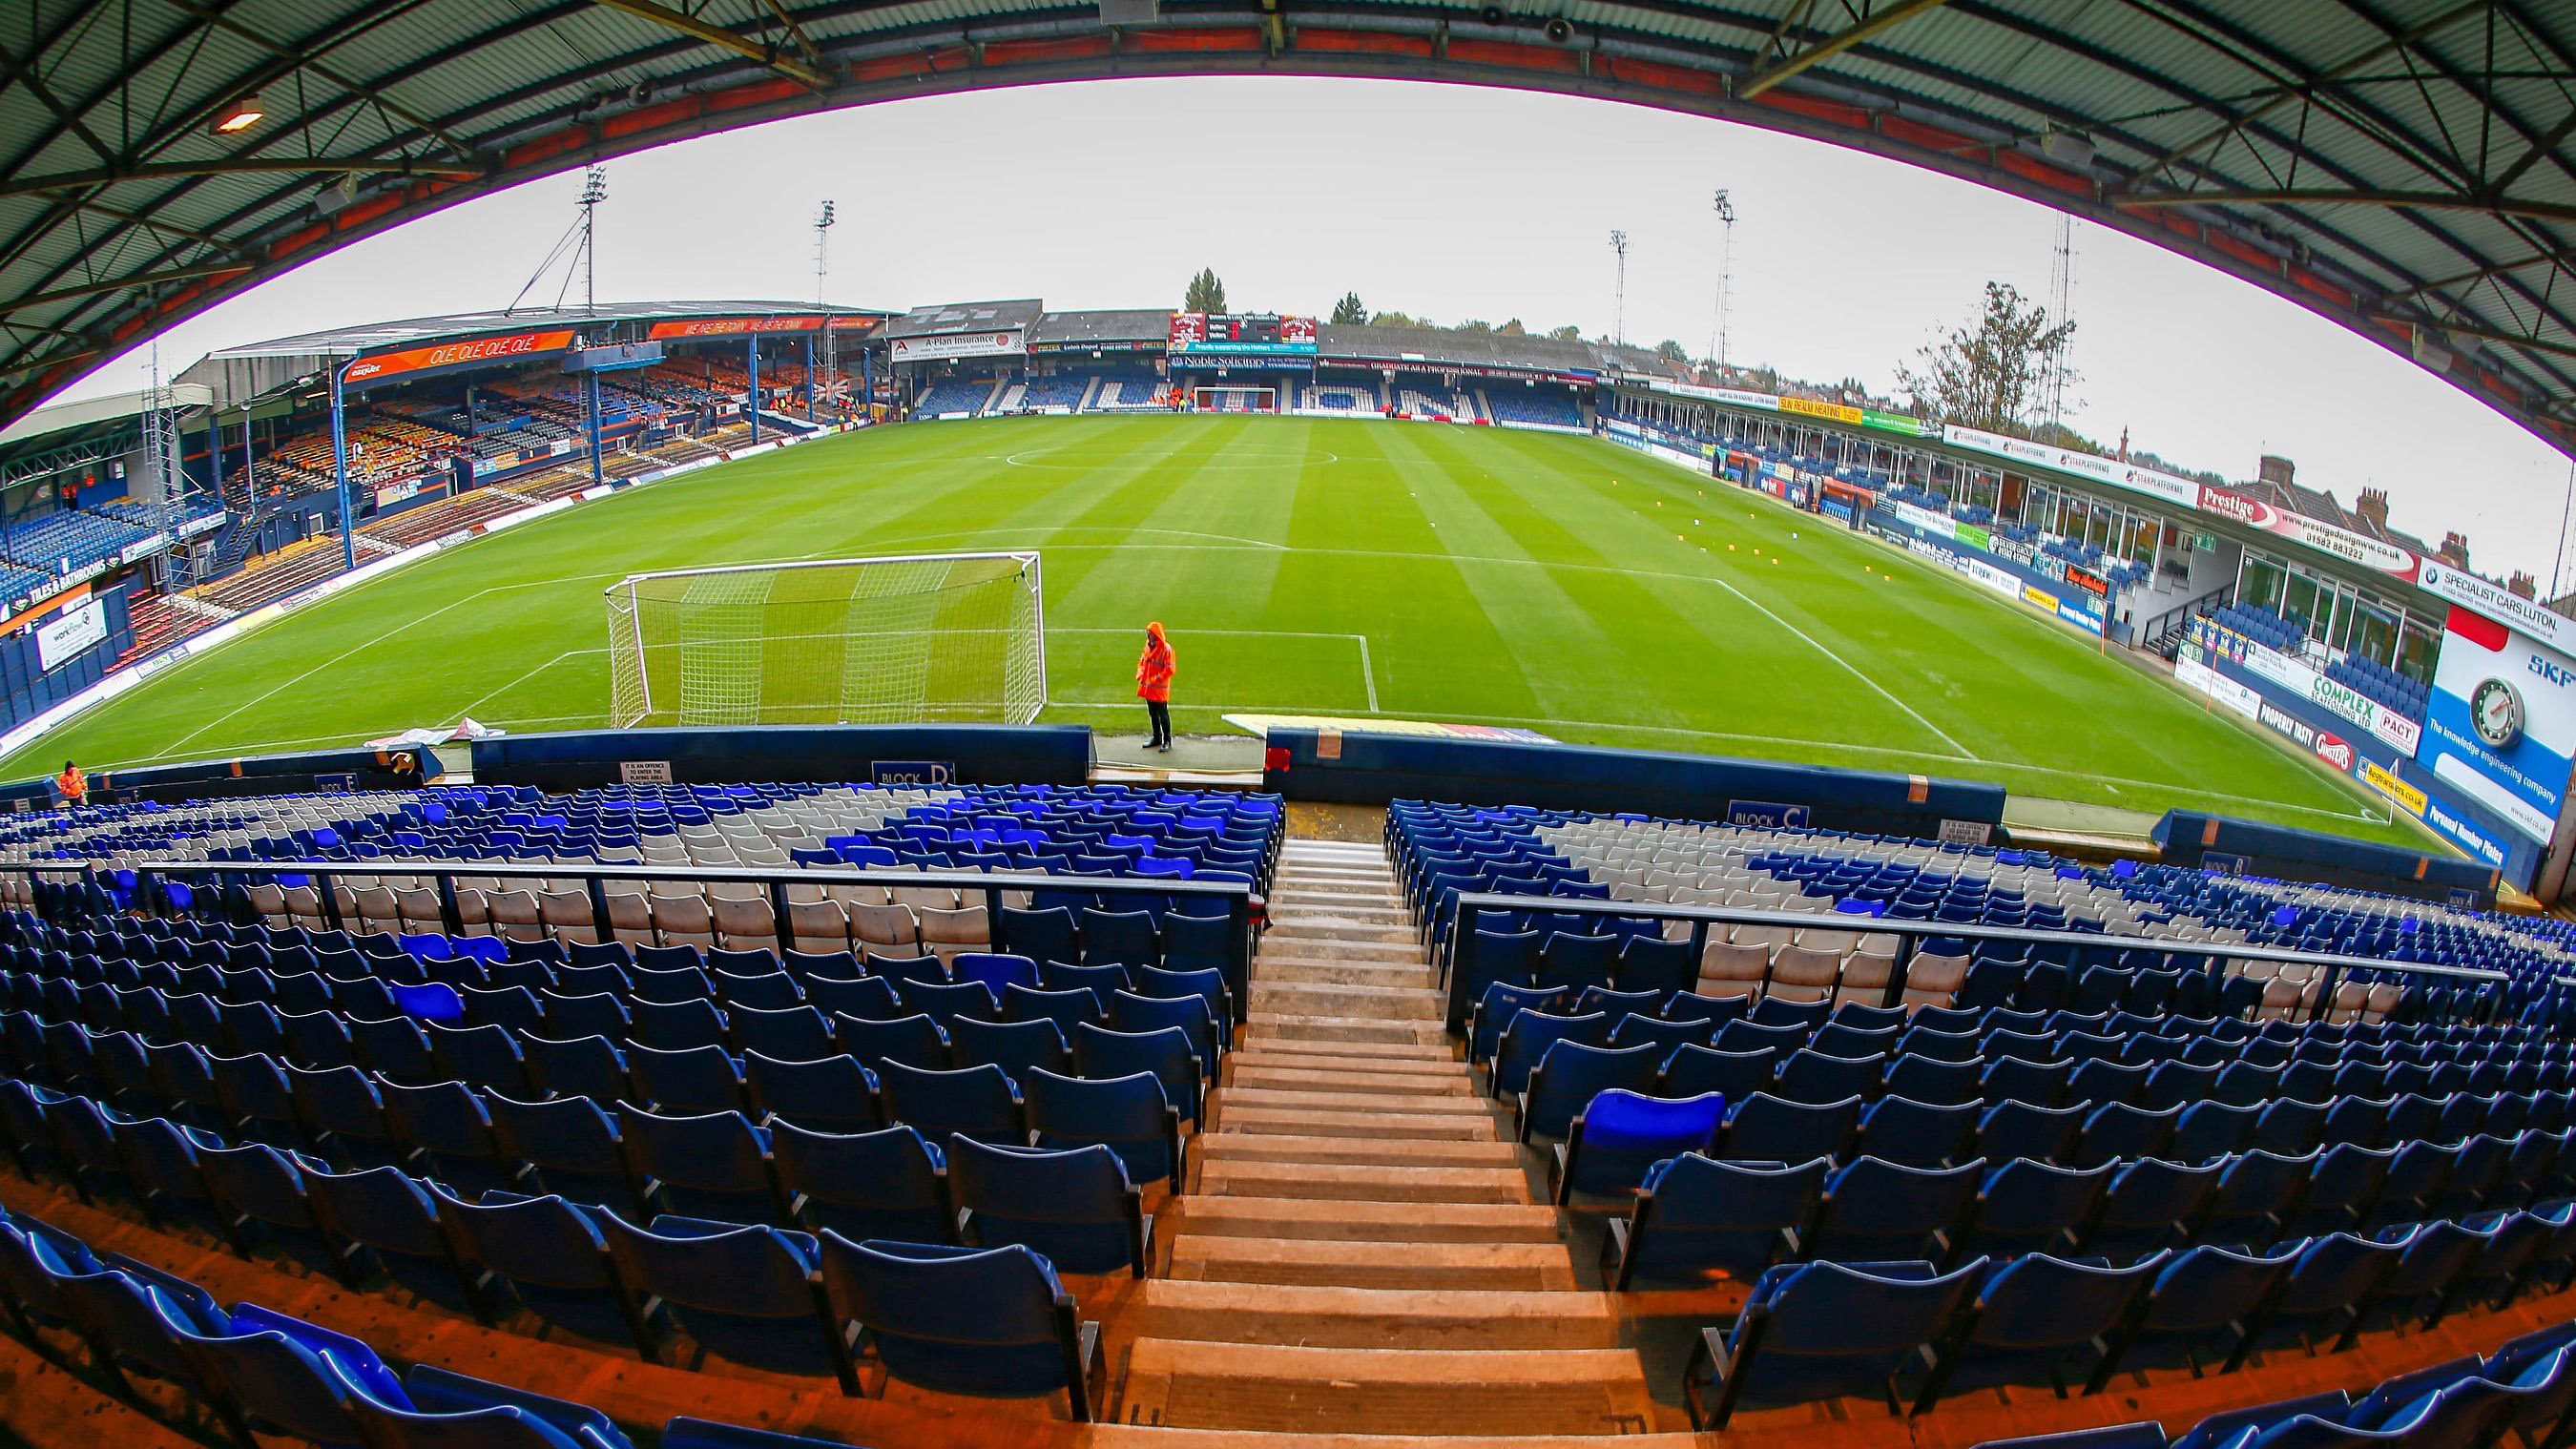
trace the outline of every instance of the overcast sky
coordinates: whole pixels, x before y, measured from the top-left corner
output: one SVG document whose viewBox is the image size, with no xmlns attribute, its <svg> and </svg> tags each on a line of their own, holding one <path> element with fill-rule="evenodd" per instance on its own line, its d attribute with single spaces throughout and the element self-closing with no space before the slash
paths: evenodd
<svg viewBox="0 0 2576 1449">
<path fill-rule="evenodd" d="M 1711 193 L 1728 188 L 1737 212 L 1729 360 L 1826 382 L 1852 375 L 1880 392 L 1935 328 L 1968 317 L 1989 277 L 2047 296 L 2056 213 L 1978 187 L 1820 143 L 1604 102 L 1418 83 L 1231 78 L 1093 82 L 908 101 L 759 127 L 612 162 L 597 259 L 601 299 L 812 297 L 814 211 L 833 198 L 830 297 L 872 307 L 1034 295 L 1055 308 L 1177 306 L 1188 274 L 1213 265 L 1235 309 L 1324 314 L 1342 293 L 1447 324 L 1473 318 L 1608 332 L 1614 323 L 1613 227 L 1630 237 L 1625 319 L 1631 341 L 1677 338 L 1697 357 L 1711 345 L 1719 237 Z M 2365 484 L 2389 490 L 2395 524 L 2431 538 L 2463 528 L 2482 572 L 2528 567 L 2549 583 L 2569 474 L 2566 458 L 2411 363 L 2266 293 L 2101 228 L 2079 227 L 2073 304 L 2082 432 L 2244 479 L 2267 450 L 2295 458 L 2301 480 L 2349 502 Z M 578 175 L 527 185 L 349 248 L 178 328 L 160 343 L 165 372 L 219 347 L 332 326 L 507 304 L 573 215 Z M 76 385 L 73 397 L 138 388 L 146 376 L 138 353 Z"/>
</svg>

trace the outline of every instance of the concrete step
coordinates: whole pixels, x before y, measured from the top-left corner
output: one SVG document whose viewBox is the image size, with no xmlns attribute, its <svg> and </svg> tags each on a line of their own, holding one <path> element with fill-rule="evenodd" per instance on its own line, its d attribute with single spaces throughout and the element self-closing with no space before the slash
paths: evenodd
<svg viewBox="0 0 2576 1449">
<path fill-rule="evenodd" d="M 1515 1142 L 1474 1139 L 1406 1139 L 1220 1131 L 1196 1137 L 1193 1147 L 1200 1162 L 1241 1161 L 1359 1165 L 1516 1167 L 1522 1162 L 1521 1149 Z"/>
<path fill-rule="evenodd" d="M 1313 1096 L 1298 1093 L 1287 1105 L 1251 1105 L 1220 1103 L 1216 1121 L 1222 1129 L 1207 1136 L 1240 1135 L 1328 1136 L 1378 1140 L 1495 1142 L 1506 1139 L 1499 1116 L 1469 1116 L 1452 1113 L 1423 1113 L 1368 1110 L 1319 1109 L 1309 1104 Z"/>
<path fill-rule="evenodd" d="M 1415 1095 L 1395 1097 L 1364 1091 L 1281 1090 L 1257 1087 L 1227 1087 L 1218 1100 L 1217 1127 L 1222 1128 L 1230 1111 L 1257 1109 L 1321 1113 L 1367 1113 L 1382 1117 L 1447 1119 L 1474 1122 L 1498 1121 L 1499 1102 L 1473 1095 Z"/>
<path fill-rule="evenodd" d="M 1313 916 L 1330 916 L 1377 922 L 1391 922 L 1409 927 L 1413 921 L 1410 911 L 1394 895 L 1379 896 L 1309 890 L 1274 891 L 1268 898 L 1270 917 L 1273 921 L 1286 922 Z"/>
<path fill-rule="evenodd" d="M 1225 1344 L 1141 1338 L 1132 1345 L 1121 1417 L 1131 1424 L 1266 1431 L 1444 1435 L 1625 1434 L 1655 1427 L 1641 1361 L 1633 1350 L 1589 1349 L 1501 1352 L 1319 1348 Z"/>
<path fill-rule="evenodd" d="M 1578 1286 L 1567 1250 L 1558 1244 L 1428 1244 L 1411 1241 L 1374 1242 L 1183 1235 L 1172 1240 L 1169 1278 L 1244 1283 L 1424 1290 L 1453 1289 L 1572 1291 Z"/>
<path fill-rule="evenodd" d="M 1560 1243 L 1560 1218 L 1552 1207 L 1516 1204 L 1383 1202 L 1301 1198 L 1188 1196 L 1171 1203 L 1158 1213 L 1158 1231 L 1181 1234 L 1366 1241 L 1406 1240 L 1421 1243 Z"/>
<path fill-rule="evenodd" d="M 1332 1049 L 1340 1044 L 1281 1042 L 1250 1036 L 1224 1059 L 1237 1070 L 1264 1067 L 1298 1070 L 1338 1070 L 1364 1072 L 1391 1072 L 1438 1077 L 1465 1072 L 1464 1065 L 1447 1054 L 1380 1052 Z"/>
<path fill-rule="evenodd" d="M 1375 921 L 1335 912 L 1315 911 L 1286 912 L 1275 918 L 1264 938 L 1265 944 L 1272 939 L 1349 941 L 1408 946 L 1419 949 L 1416 934 L 1409 923 L 1398 921 Z"/>
<path fill-rule="evenodd" d="M 1353 1165 L 1227 1161 L 1210 1161 L 1199 1167 L 1198 1191 L 1205 1195 L 1302 1198 L 1340 1201 L 1523 1204 L 1530 1199 L 1528 1179 L 1516 1168 L 1406 1167 L 1377 1164 Z"/>
<path fill-rule="evenodd" d="M 1368 1072 L 1334 1068 L 1294 1068 L 1236 1063 L 1228 1084 L 1235 1089 L 1340 1093 L 1362 1092 L 1383 1093 L 1390 1097 L 1474 1095 L 1476 1087 L 1463 1067 L 1449 1075 Z"/>
<path fill-rule="evenodd" d="M 1368 1020 L 1438 1023 L 1444 1018 L 1446 1002 L 1437 992 L 1421 988 L 1403 988 L 1317 983 L 1268 983 L 1257 980 L 1251 985 L 1250 1011 L 1347 1017 Z"/>
<path fill-rule="evenodd" d="M 1595 1293 L 1458 1290 L 1394 1290 L 1332 1286 L 1275 1286 L 1252 1288 L 1230 1283 L 1158 1278 L 1144 1282 L 1121 1316 L 1119 1326 L 1134 1336 L 1311 1347 L 1480 1350 L 1616 1348 L 1619 1340 L 1619 1304 L 1615 1296 Z"/>
<path fill-rule="evenodd" d="M 1238 1050 L 1257 1053 L 1413 1062 L 1458 1061 L 1457 1051 L 1443 1042 L 1340 1042 L 1277 1036 L 1246 1030 Z"/>
<path fill-rule="evenodd" d="M 1264 948 L 1254 959 L 1289 958 L 1311 961 L 1349 961 L 1387 966 L 1424 967 L 1427 963 L 1421 947 L 1408 941 L 1353 940 L 1339 935 L 1288 931 L 1275 940 L 1265 939 Z"/>
<path fill-rule="evenodd" d="M 1368 1020 L 1344 1015 L 1327 1015 L 1302 1011 L 1254 1010 L 1248 1012 L 1248 1033 L 1281 1042 L 1293 1040 L 1342 1044 L 1401 1043 L 1424 1045 L 1448 1051 L 1448 1038 L 1441 1020 L 1417 1021 Z"/>
<path fill-rule="evenodd" d="M 1399 960 L 1308 960 L 1304 957 L 1264 957 L 1255 970 L 1255 981 L 1279 981 L 1283 983 L 1314 983 L 1318 986 L 1393 986 L 1404 991 L 1430 991 L 1440 984 L 1440 973 L 1417 963 L 1403 963 Z"/>
</svg>

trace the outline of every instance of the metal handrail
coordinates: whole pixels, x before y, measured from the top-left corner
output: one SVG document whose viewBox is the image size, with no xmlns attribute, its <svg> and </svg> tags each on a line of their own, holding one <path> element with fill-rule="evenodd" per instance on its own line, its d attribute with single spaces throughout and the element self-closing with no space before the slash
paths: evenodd
<svg viewBox="0 0 2576 1449">
<path fill-rule="evenodd" d="M 2071 945 L 2087 949 L 2134 950 L 2169 956 L 2209 957 L 2208 974 L 2217 976 L 2226 961 L 2261 961 L 2322 967 L 2315 1012 L 2328 1011 L 2343 971 L 2363 970 L 2432 977 L 2495 986 L 2511 981 L 2508 974 L 2485 968 L 2439 966 L 2233 942 L 2199 941 L 2057 929 L 1948 923 L 1924 919 L 1858 916 L 1717 905 L 1664 903 L 1464 891 L 1455 900 L 1441 952 L 1449 1030 L 1457 1033 L 1465 1023 L 1473 962 L 1474 913 L 1486 910 L 1690 921 L 1689 950 L 1694 965 L 1703 957 L 1710 925 L 1752 925 L 1897 937 L 1898 944 L 1883 1005 L 1901 1005 L 1907 968 L 1923 938 L 1940 937 L 2029 945 Z"/>
<path fill-rule="evenodd" d="M 997 951 L 1008 950 L 1002 898 L 1006 891 L 1050 891 L 1152 898 L 1212 898 L 1226 901 L 1227 957 L 1225 968 L 1238 1022 L 1247 1014 L 1255 886 L 1242 882 L 1176 878 L 808 867 L 682 866 L 588 862 L 524 863 L 382 857 L 361 861 L 267 860 L 245 862 L 147 858 L 122 863 L 89 861 L 19 862 L 9 867 L 31 878 L 129 869 L 142 881 L 157 876 L 426 876 L 436 881 L 442 924 L 450 935 L 463 933 L 454 881 L 458 876 L 518 880 L 583 880 L 597 934 L 607 940 L 613 932 L 604 884 L 610 881 L 668 881 L 701 884 L 751 884 L 765 886 L 782 961 L 794 941 L 785 889 L 791 885 L 860 885 L 949 888 L 983 894 L 990 942 Z M 317 892 L 324 918 L 333 929 L 345 929 L 334 891 Z"/>
</svg>

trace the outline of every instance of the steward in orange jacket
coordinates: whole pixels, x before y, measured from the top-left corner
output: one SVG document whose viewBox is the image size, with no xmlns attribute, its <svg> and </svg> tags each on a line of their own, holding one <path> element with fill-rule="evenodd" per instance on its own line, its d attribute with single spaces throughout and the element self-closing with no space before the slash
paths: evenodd
<svg viewBox="0 0 2576 1449">
<path fill-rule="evenodd" d="M 1152 736 L 1148 746 L 1166 753 L 1171 749 L 1171 729 L 1168 705 L 1171 684 L 1176 672 L 1176 658 L 1160 622 L 1150 622 L 1146 628 L 1146 645 L 1137 665 L 1137 695 L 1147 703 Z"/>
</svg>

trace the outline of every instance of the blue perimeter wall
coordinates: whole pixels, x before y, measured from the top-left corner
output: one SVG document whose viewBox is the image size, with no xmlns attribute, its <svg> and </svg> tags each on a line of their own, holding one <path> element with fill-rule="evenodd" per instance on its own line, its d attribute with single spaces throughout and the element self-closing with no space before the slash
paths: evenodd
<svg viewBox="0 0 2576 1449">
<path fill-rule="evenodd" d="M 1999 786 L 1888 773 L 1790 765 L 1686 754 L 1399 735 L 1348 734 L 1338 737 L 1338 758 L 1323 758 L 1320 732 L 1307 727 L 1270 729 L 1263 789 L 1294 799 L 1380 805 L 1399 798 L 1820 828 L 1938 839 L 1950 821 L 1953 835 L 1987 841 L 2001 821 L 2006 792 Z"/>
<path fill-rule="evenodd" d="M 674 728 L 512 735 L 473 742 L 472 755 L 476 783 L 534 786 L 554 791 L 619 784 L 629 778 L 631 765 L 667 764 L 672 783 L 764 781 L 880 782 L 894 784 L 1083 784 L 1092 768 L 1091 731 L 1079 725 L 957 726 L 757 726 L 730 728 Z"/>
<path fill-rule="evenodd" d="M 2501 874 L 2495 867 L 2311 831 L 2177 810 L 2168 812 L 2152 830 L 2166 864 L 2222 870 L 2226 873 L 2278 876 L 2412 896 L 2471 909 L 2492 908 Z"/>
</svg>

